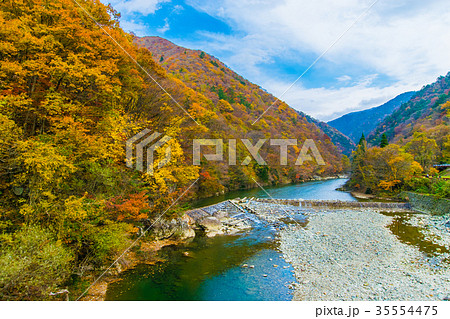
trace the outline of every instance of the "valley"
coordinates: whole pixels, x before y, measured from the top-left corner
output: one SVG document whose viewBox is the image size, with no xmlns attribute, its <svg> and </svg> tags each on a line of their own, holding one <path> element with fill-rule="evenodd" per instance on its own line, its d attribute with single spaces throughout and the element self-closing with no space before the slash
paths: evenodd
<svg viewBox="0 0 450 319">
<path fill-rule="evenodd" d="M 194 8 L 202 4 L 180 1 L 116 1 L 118 9 L 100 0 L 0 1 L 0 301 L 125 300 L 445 300 L 449 295 L 450 141 L 450 73 L 438 75 L 448 64 L 433 65 L 448 51 L 429 44 L 413 36 L 413 45 L 407 45 L 406 32 L 401 32 L 401 41 L 389 43 L 389 56 L 380 37 L 366 36 L 355 42 L 367 29 L 336 38 L 350 41 L 320 52 L 338 27 L 294 28 L 287 18 L 260 25 L 258 19 L 239 24 L 266 9 L 265 18 L 277 17 L 286 5 L 296 7 L 296 13 L 308 12 L 293 2 L 263 5 L 236 20 L 224 17 L 235 9 Z M 424 42 L 428 48 L 408 53 Z M 401 61 L 421 57 L 414 65 Z M 334 114 L 345 115 L 324 123 Z M 369 25 L 384 19 L 366 19 Z M 250 4 L 241 2 L 243 13 Z M 327 17 L 313 22 L 329 23 Z M 365 51 L 374 41 L 376 49 Z M 281 217 L 286 209 L 293 216 Z M 309 32 L 319 29 L 321 37 Z M 394 49 L 405 43 L 406 50 Z M 255 35 L 248 31 L 257 25 Z"/>
</svg>

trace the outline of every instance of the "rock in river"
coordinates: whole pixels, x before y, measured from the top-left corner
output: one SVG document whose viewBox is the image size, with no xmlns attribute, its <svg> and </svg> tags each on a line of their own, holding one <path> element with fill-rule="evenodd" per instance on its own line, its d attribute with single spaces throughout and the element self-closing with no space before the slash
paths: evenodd
<svg viewBox="0 0 450 319">
<path fill-rule="evenodd" d="M 223 233 L 222 228 L 222 224 L 218 218 L 210 216 L 209 217 L 205 217 L 198 221 L 197 224 L 205 231 L 207 236 L 210 237 L 214 236 L 218 234 L 222 234 Z"/>
</svg>

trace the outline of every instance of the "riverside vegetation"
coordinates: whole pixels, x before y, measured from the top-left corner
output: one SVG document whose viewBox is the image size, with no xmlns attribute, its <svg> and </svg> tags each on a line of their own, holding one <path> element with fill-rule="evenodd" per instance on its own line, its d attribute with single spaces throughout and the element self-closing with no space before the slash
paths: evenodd
<svg viewBox="0 0 450 319">
<path fill-rule="evenodd" d="M 189 51 L 183 59 L 188 66 L 201 61 L 202 70 L 168 72 L 157 63 L 149 50 L 135 44 L 135 37 L 120 28 L 118 12 L 97 0 L 77 1 L 97 22 L 93 21 L 73 0 L 5 0 L 0 5 L 0 300 L 32 300 L 63 299 L 62 295 L 52 296 L 51 293 L 68 287 L 71 298 L 76 298 L 133 240 L 182 194 L 194 181 L 199 180 L 166 214 L 165 220 L 179 224 L 188 201 L 236 189 L 256 186 L 253 179 L 264 185 L 298 182 L 318 176 L 332 176 L 343 171 L 345 163 L 341 154 L 323 131 L 285 104 L 231 71 L 219 61 L 204 53 Z M 314 139 L 327 165 L 322 165 L 309 161 L 300 166 L 280 166 L 274 149 L 263 147 L 260 153 L 267 161 L 267 167 L 255 164 L 230 166 L 226 163 L 204 162 L 199 166 L 193 166 L 190 141 L 194 138 L 248 138 L 253 142 L 260 138 L 277 138 Z M 173 137 L 166 145 L 171 147 L 172 160 L 152 176 L 125 167 L 125 140 L 145 128 Z M 151 78 L 157 81 L 195 120 L 198 125 L 162 91 Z M 273 102 L 275 106 L 255 125 L 250 124 Z M 244 145 L 237 144 L 238 159 L 250 155 Z M 164 158 L 165 148 L 160 148 L 156 155 L 156 164 Z M 295 161 L 299 151 L 295 146 L 288 159 Z"/>
<path fill-rule="evenodd" d="M 356 149 L 352 155 L 352 172 L 348 187 L 369 194 L 375 194 L 385 196 L 394 196 L 403 190 L 414 191 L 419 193 L 428 194 L 442 198 L 450 198 L 450 189 L 449 170 L 439 172 L 433 165 L 450 163 L 450 73 L 445 76 L 439 77 L 435 83 L 425 86 L 410 99 L 382 121 L 375 130 L 370 133 L 367 140 L 362 136 Z"/>
<path fill-rule="evenodd" d="M 381 134 L 379 146 L 368 147 L 368 144 L 363 134 L 352 156 L 352 172 L 350 180 L 347 184 L 348 187 L 368 194 L 375 194 L 383 196 L 393 196 L 404 190 L 433 195 L 442 198 L 450 198 L 450 191 L 449 170 L 439 172 L 433 165 L 450 162 L 450 128 L 449 124 L 450 112 L 450 101 L 448 96 L 444 96 L 444 102 L 441 100 L 433 103 L 439 103 L 435 107 L 438 114 L 437 125 L 428 127 L 420 125 L 418 130 L 414 130 L 405 138 L 395 136 L 397 143 L 390 143 L 385 133 Z"/>
</svg>

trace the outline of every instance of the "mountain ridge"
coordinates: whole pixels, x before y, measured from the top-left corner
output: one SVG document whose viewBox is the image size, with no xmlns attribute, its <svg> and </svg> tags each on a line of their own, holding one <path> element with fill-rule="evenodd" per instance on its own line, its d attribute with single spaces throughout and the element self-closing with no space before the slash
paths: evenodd
<svg viewBox="0 0 450 319">
<path fill-rule="evenodd" d="M 219 116 L 220 121 L 215 127 L 223 132 L 227 132 L 231 129 L 236 132 L 232 136 L 248 139 L 255 143 L 257 139 L 280 138 L 295 138 L 301 142 L 309 138 L 315 140 L 319 149 L 329 160 L 330 165 L 323 169 L 306 166 L 301 169 L 291 168 L 297 171 L 293 176 L 311 176 L 311 174 L 336 174 L 341 168 L 340 153 L 327 134 L 303 115 L 275 97 L 256 84 L 249 81 L 229 68 L 218 59 L 200 50 L 193 50 L 179 46 L 168 40 L 160 37 L 135 37 L 134 41 L 137 45 L 150 51 L 155 59 L 172 77 L 181 81 L 187 86 L 205 96 L 209 104 L 208 108 Z M 261 149 L 262 155 L 272 156 L 265 145 Z M 288 156 L 292 156 L 299 151 L 294 148 L 295 152 L 289 151 Z M 253 122 L 264 114 L 258 121 Z"/>
<path fill-rule="evenodd" d="M 450 133 L 448 127 L 450 123 L 447 116 L 446 109 L 442 106 L 448 101 L 450 101 L 450 71 L 447 75 L 438 77 L 436 81 L 430 84 L 426 85 L 420 90 L 407 102 L 403 104 L 391 114 L 384 119 L 368 137 L 368 141 L 375 146 L 380 141 L 382 134 L 386 134 L 389 141 L 397 143 L 404 144 L 413 136 L 415 132 L 423 132 L 433 130 L 437 132 L 442 130 L 441 135 L 445 132 Z"/>
<path fill-rule="evenodd" d="M 154 55 L 156 61 L 160 61 L 160 64 L 164 67 L 165 63 L 176 55 L 185 54 L 186 50 L 199 53 L 199 57 L 204 51 L 188 49 L 178 45 L 164 38 L 157 36 L 153 37 L 144 37 L 136 39 L 137 44 L 144 42 L 146 46 Z M 298 110 L 298 114 L 306 119 L 309 123 L 313 124 L 320 129 L 331 138 L 332 141 L 343 154 L 349 155 L 354 147 L 354 143 L 341 133 L 324 122 L 322 122 Z M 260 86 L 249 81 L 237 73 L 233 71 L 221 61 L 212 55 L 206 54 L 203 58 L 208 58 L 210 63 L 218 68 L 226 74 L 230 76 L 242 84 L 242 85 L 253 86 L 255 90 L 260 90 L 271 97 L 266 100 L 267 107 L 278 99 L 274 96 L 273 96 Z M 204 90 L 201 92 L 211 98 L 215 98 L 214 94 L 213 94 Z M 191 85 L 191 88 L 198 89 L 199 85 Z M 180 73 L 174 72 L 173 74 L 176 76 Z M 175 69 L 173 68 L 167 68 L 168 71 Z M 244 100 L 243 104 L 247 104 Z"/>
<path fill-rule="evenodd" d="M 404 103 L 410 100 L 416 92 L 411 91 L 400 94 L 382 105 L 365 110 L 352 112 L 346 114 L 336 119 L 327 122 L 327 124 L 333 127 L 351 139 L 356 144 L 363 133 L 367 137 L 384 118 L 393 112 Z"/>
<path fill-rule="evenodd" d="M 298 110 L 298 112 L 304 115 L 309 122 L 314 124 L 321 129 L 330 137 L 333 142 L 342 153 L 347 156 L 351 155 L 352 152 L 357 145 L 347 136 L 335 128 L 325 122 L 316 119 Z"/>
</svg>

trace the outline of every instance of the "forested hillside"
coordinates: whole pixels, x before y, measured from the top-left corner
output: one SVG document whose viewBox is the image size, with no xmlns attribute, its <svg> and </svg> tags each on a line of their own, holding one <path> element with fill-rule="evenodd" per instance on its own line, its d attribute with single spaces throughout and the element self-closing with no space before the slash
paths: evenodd
<svg viewBox="0 0 450 319">
<path fill-rule="evenodd" d="M 368 143 L 362 138 L 352 157 L 352 175 L 349 184 L 351 188 L 369 193 L 384 194 L 392 195 L 402 190 L 409 190 L 437 195 L 441 197 L 450 198 L 450 184 L 448 173 L 438 171 L 433 165 L 450 162 L 450 72 L 447 76 L 438 78 L 436 82 L 426 86 L 416 94 L 409 102 L 405 103 L 384 120 L 369 137 Z"/>
<path fill-rule="evenodd" d="M 300 112 L 309 122 L 314 124 L 318 127 L 323 130 L 323 132 L 329 136 L 333 142 L 341 152 L 347 156 L 349 156 L 352 152 L 355 149 L 356 145 L 349 137 L 345 135 L 335 128 L 324 122 L 318 120 L 308 115 L 304 114 Z"/>
<path fill-rule="evenodd" d="M 380 106 L 365 110 L 346 114 L 334 120 L 328 122 L 329 125 L 335 128 L 350 138 L 356 144 L 363 133 L 367 137 L 387 115 L 389 115 L 393 112 L 403 103 L 407 102 L 416 92 L 407 92 L 400 95 Z"/>
<path fill-rule="evenodd" d="M 284 103 L 279 102 L 255 125 L 251 124 L 275 99 L 271 96 L 232 72 L 217 60 L 202 52 L 186 50 L 171 58 L 167 53 L 163 58 L 135 45 L 133 36 L 120 29 L 118 12 L 96 0 L 80 2 L 98 23 L 94 22 L 73 0 L 0 1 L 0 299 L 51 299 L 49 293 L 66 286 L 86 287 L 85 276 L 110 264 L 136 236 L 142 226 L 148 225 L 165 210 L 199 177 L 198 181 L 183 197 L 181 204 L 198 197 L 211 195 L 231 189 L 254 186 L 253 178 L 264 184 L 301 181 L 317 175 L 331 175 L 341 172 L 341 156 L 328 136 Z M 203 162 L 201 167 L 192 165 L 192 138 L 248 138 L 254 143 L 257 138 L 281 138 L 314 139 L 326 163 L 321 165 L 309 160 L 301 166 L 280 166 L 278 153 L 266 147 L 260 152 L 270 165 L 264 166 L 255 164 L 230 166 L 225 162 Z M 171 161 L 152 175 L 144 174 L 125 166 L 125 140 L 145 128 L 170 136 Z M 180 205 L 174 205 L 164 218 L 182 216 Z M 241 143 L 237 145 L 238 160 L 250 155 Z M 291 163 L 297 156 L 299 149 L 292 146 L 289 156 Z M 163 147 L 157 152 L 156 163 L 163 161 L 165 151 Z M 173 103 L 172 96 L 185 110 Z M 163 68 L 154 59 L 163 62 Z"/>
<path fill-rule="evenodd" d="M 296 138 L 300 143 L 307 138 L 315 140 L 327 165 L 322 167 L 308 163 L 300 167 L 290 167 L 274 170 L 277 166 L 278 158 L 267 142 L 260 151 L 268 159 L 271 168 L 267 173 L 268 181 L 293 181 L 306 179 L 314 175 L 331 175 L 341 171 L 341 156 L 332 143 L 329 136 L 314 124 L 309 122 L 303 114 L 297 112 L 286 104 L 234 72 L 216 58 L 202 51 L 183 48 L 159 37 L 144 37 L 134 39 L 138 45 L 146 48 L 152 53 L 155 60 L 166 69 L 169 74 L 178 79 L 188 86 L 204 95 L 212 103 L 210 108 L 219 118 L 212 129 L 217 132 L 221 132 L 223 138 L 248 138 L 255 141 L 259 138 Z M 238 167 L 231 170 L 231 176 L 248 176 L 247 171 L 250 167 Z M 246 180 L 233 182 L 233 187 L 246 184 Z M 257 122 L 252 123 L 271 106 L 270 110 Z M 294 163 L 298 148 L 295 152 L 289 153 Z M 230 174 L 220 176 L 220 180 L 227 180 Z"/>
<path fill-rule="evenodd" d="M 402 145 L 413 136 L 414 132 L 421 132 L 428 131 L 432 134 L 444 137 L 449 134 L 448 127 L 448 119 L 446 116 L 446 111 L 443 107 L 446 101 L 450 100 L 450 72 L 445 76 L 439 77 L 436 82 L 425 86 L 409 101 L 404 104 L 389 116 L 382 121 L 368 138 L 369 142 L 376 144 L 380 141 L 382 133 L 385 133 L 389 141 L 398 142 Z"/>
</svg>

